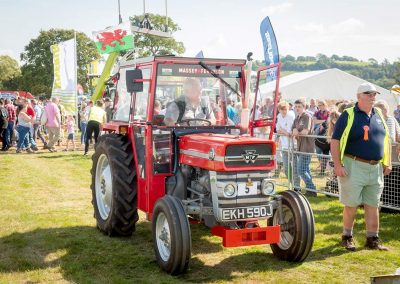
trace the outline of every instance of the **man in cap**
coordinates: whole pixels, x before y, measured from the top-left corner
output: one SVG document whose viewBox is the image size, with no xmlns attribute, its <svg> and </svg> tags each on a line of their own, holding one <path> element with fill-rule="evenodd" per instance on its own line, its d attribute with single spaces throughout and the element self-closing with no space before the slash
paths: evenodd
<svg viewBox="0 0 400 284">
<path fill-rule="evenodd" d="M 374 85 L 367 83 L 363 83 L 357 88 L 357 102 L 355 106 L 344 110 L 336 123 L 331 142 L 331 150 L 335 173 L 339 178 L 339 189 L 340 201 L 344 204 L 342 246 L 351 251 L 355 251 L 356 247 L 353 238 L 353 226 L 358 206 L 363 204 L 366 227 L 366 248 L 380 250 L 388 250 L 381 242 L 379 236 L 379 204 L 384 185 L 384 175 L 388 175 L 391 170 L 390 139 L 388 129 L 382 114 L 379 109 L 373 107 L 376 95 L 379 94 Z"/>
<path fill-rule="evenodd" d="M 397 107 L 394 111 L 394 116 L 398 123 L 400 123 L 400 102 L 398 105 L 397 103 Z"/>
<path fill-rule="evenodd" d="M 202 92 L 202 88 L 199 80 L 192 78 L 187 78 L 183 84 L 183 92 L 184 94 L 176 99 L 167 106 L 166 113 L 164 119 L 164 123 L 168 126 L 173 126 L 179 124 L 188 119 L 197 119 L 208 120 L 211 124 L 215 124 L 215 117 L 210 106 L 209 102 L 202 101 L 201 96 Z"/>
<path fill-rule="evenodd" d="M 111 99 L 107 97 L 104 100 L 104 104 L 105 108 L 104 109 L 106 113 L 107 122 L 111 121 L 112 117 L 113 110 L 112 105 Z"/>
</svg>

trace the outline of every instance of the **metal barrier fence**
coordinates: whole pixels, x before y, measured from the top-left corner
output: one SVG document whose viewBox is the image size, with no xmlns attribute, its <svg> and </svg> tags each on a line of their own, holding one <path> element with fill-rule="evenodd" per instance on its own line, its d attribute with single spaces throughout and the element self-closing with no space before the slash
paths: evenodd
<svg viewBox="0 0 400 284">
<path fill-rule="evenodd" d="M 296 152 L 296 146 L 291 139 L 288 149 L 277 150 L 277 166 L 275 170 L 275 176 L 277 185 L 283 187 L 303 191 L 308 195 L 314 195 L 318 192 L 330 196 L 339 197 L 338 180 L 334 173 L 334 167 L 331 155 L 318 154 L 314 151 L 313 153 Z M 399 143 L 392 143 L 392 162 L 393 168 L 391 174 L 385 177 L 385 183 L 383 193 L 381 199 L 381 207 L 400 211 L 400 166 L 399 155 L 395 150 Z M 328 138 L 325 136 L 308 135 L 303 137 L 318 138 Z"/>
</svg>

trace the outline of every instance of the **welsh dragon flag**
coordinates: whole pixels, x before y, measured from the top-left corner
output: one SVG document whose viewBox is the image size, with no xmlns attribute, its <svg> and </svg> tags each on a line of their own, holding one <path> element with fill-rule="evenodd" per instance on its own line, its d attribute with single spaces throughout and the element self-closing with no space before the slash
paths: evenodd
<svg viewBox="0 0 400 284">
<path fill-rule="evenodd" d="M 93 32 L 95 43 L 98 50 L 101 54 L 108 53 L 116 52 L 135 48 L 134 47 L 134 43 L 133 36 L 130 30 L 130 22 L 125 22 L 115 27 L 111 27 L 103 31 Z"/>
</svg>

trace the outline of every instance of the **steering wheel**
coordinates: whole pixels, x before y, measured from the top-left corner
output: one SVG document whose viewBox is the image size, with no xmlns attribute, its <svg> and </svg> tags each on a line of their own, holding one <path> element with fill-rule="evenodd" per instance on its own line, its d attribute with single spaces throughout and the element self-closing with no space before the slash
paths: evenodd
<svg viewBox="0 0 400 284">
<path fill-rule="evenodd" d="M 211 126 L 212 123 L 208 120 L 207 119 L 195 118 L 189 118 L 191 119 L 187 119 L 181 120 L 182 121 L 178 124 L 180 125 L 185 124 L 188 126 L 194 126 L 196 125 L 191 125 L 191 122 L 199 122 L 206 123 L 201 126 Z"/>
</svg>

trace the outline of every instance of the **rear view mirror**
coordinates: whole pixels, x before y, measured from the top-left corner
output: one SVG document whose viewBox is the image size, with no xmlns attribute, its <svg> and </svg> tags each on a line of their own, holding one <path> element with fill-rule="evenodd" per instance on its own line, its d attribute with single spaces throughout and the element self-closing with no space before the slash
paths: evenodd
<svg viewBox="0 0 400 284">
<path fill-rule="evenodd" d="M 136 92 L 142 92 L 143 90 L 143 82 L 142 80 L 143 78 L 141 69 L 135 69 L 133 70 L 127 70 L 126 73 L 126 84 L 127 90 L 129 93 Z"/>
</svg>

